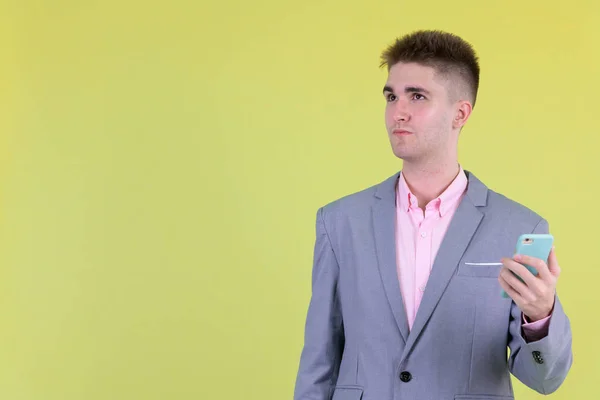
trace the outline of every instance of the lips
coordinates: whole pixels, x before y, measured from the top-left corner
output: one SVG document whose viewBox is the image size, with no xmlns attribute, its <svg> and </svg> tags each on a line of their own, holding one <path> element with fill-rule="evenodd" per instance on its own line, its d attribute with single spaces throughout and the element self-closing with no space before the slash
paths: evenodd
<svg viewBox="0 0 600 400">
<path fill-rule="evenodd" d="M 402 129 L 395 129 L 391 132 L 395 135 L 403 136 L 406 135 L 411 135 L 412 133 L 412 132 Z"/>
</svg>

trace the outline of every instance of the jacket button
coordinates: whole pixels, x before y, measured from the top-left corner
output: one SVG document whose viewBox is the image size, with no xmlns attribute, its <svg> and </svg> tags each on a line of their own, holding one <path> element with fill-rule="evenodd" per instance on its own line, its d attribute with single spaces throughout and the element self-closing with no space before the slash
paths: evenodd
<svg viewBox="0 0 600 400">
<path fill-rule="evenodd" d="M 544 360 L 542 356 L 541 357 L 541 352 L 537 351 L 533 351 L 532 354 L 535 362 L 539 364 L 543 364 L 544 362 Z"/>
<path fill-rule="evenodd" d="M 407 382 L 411 381 L 412 377 L 411 373 L 407 371 L 404 371 L 400 373 L 400 377 L 401 381 L 406 383 Z"/>
</svg>

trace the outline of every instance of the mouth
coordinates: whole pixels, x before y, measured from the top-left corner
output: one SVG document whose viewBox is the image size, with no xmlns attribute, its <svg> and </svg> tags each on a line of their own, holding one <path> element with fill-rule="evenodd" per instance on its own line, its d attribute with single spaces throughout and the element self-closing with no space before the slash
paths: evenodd
<svg viewBox="0 0 600 400">
<path fill-rule="evenodd" d="M 409 131 L 401 129 L 394 129 L 392 132 L 393 135 L 402 136 L 412 135 L 413 133 Z"/>
</svg>

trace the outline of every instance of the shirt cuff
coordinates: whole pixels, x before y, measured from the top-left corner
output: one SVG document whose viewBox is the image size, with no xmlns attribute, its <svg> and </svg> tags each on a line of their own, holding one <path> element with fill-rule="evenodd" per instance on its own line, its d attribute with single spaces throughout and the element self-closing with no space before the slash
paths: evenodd
<svg viewBox="0 0 600 400">
<path fill-rule="evenodd" d="M 548 333 L 550 321 L 552 314 L 545 318 L 538 321 L 533 322 L 529 322 L 522 312 L 523 325 L 522 323 L 523 333 L 524 339 L 528 342 L 534 342 L 542 339 L 546 337 Z"/>
</svg>

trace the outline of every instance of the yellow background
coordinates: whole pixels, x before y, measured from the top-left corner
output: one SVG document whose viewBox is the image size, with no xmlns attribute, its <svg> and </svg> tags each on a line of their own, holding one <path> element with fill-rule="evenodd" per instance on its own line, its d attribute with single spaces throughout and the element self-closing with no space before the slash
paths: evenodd
<svg viewBox="0 0 600 400">
<path fill-rule="evenodd" d="M 83 1 L 3 0 L 0 4 L 0 374 L 0 400 L 193 399 L 290 399 L 293 390 L 309 293 L 315 214 L 318 206 L 386 179 L 402 166 L 390 150 L 383 122 L 385 71 L 378 69 L 379 54 L 396 36 L 421 28 L 447 29 L 472 42 L 481 58 L 482 74 L 479 101 L 460 141 L 460 162 L 492 188 L 542 213 L 550 222 L 563 272 L 558 289 L 573 326 L 575 362 L 569 378 L 553 399 L 594 398 L 600 373 L 599 327 L 598 196 L 600 129 L 599 75 L 600 7 L 596 1 L 430 1 L 426 2 L 313 0 L 299 1 Z M 517 399 L 542 398 L 515 382 Z"/>
</svg>

